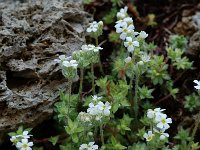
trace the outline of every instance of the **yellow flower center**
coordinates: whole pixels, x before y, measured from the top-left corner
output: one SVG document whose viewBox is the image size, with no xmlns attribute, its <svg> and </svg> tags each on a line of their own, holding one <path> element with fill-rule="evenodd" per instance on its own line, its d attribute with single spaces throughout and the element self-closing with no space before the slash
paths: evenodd
<svg viewBox="0 0 200 150">
<path fill-rule="evenodd" d="M 122 31 L 127 32 L 128 30 L 126 28 Z"/>
<path fill-rule="evenodd" d="M 23 144 L 22 146 L 23 148 L 27 148 L 29 146 L 27 144 Z"/>
<path fill-rule="evenodd" d="M 147 141 L 151 141 L 153 137 L 154 136 L 148 136 L 147 139 Z"/>
<path fill-rule="evenodd" d="M 132 45 L 132 41 L 131 43 L 129 40 L 128 45 Z"/>
<path fill-rule="evenodd" d="M 162 118 L 161 123 L 166 124 L 166 120 L 164 118 L 163 120 Z"/>
</svg>

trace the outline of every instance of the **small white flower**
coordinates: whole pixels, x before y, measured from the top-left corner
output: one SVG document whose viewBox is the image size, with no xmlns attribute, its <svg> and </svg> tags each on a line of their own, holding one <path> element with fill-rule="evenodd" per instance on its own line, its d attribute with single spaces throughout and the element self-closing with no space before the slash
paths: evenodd
<svg viewBox="0 0 200 150">
<path fill-rule="evenodd" d="M 83 122 L 90 122 L 92 120 L 92 116 L 88 113 L 84 112 L 80 112 L 78 115 L 78 119 Z"/>
<path fill-rule="evenodd" d="M 64 61 L 63 60 L 62 65 L 66 67 L 70 67 L 77 68 L 78 64 L 76 60 L 71 60 L 69 61 Z"/>
<path fill-rule="evenodd" d="M 97 106 L 92 103 L 90 103 L 89 106 L 88 110 L 87 108 L 87 113 L 91 114 L 92 115 L 97 115 L 99 112 L 98 108 L 97 107 Z"/>
<path fill-rule="evenodd" d="M 127 17 L 121 20 L 118 20 L 116 23 L 115 27 L 116 29 L 122 27 L 126 24 L 128 25 L 133 24 L 133 19 L 129 17 Z"/>
<path fill-rule="evenodd" d="M 93 23 L 89 23 L 90 26 L 85 30 L 90 33 L 91 32 L 96 32 L 98 29 L 98 23 L 95 21 L 91 22 Z"/>
<path fill-rule="evenodd" d="M 130 36 L 134 36 L 134 31 L 135 27 L 131 24 L 129 25 L 125 22 L 124 22 L 122 27 L 117 27 L 116 30 L 117 33 L 122 33 L 120 35 L 120 39 L 125 40 L 126 38 L 126 37 Z"/>
<path fill-rule="evenodd" d="M 32 150 L 31 146 L 33 146 L 33 142 L 28 142 L 28 139 L 22 139 L 22 141 L 17 143 L 16 146 L 18 148 L 21 150 Z"/>
<path fill-rule="evenodd" d="M 125 7 L 120 9 L 120 12 L 117 13 L 117 18 L 119 19 L 123 19 L 127 16 L 127 12 L 128 8 L 126 5 Z"/>
<path fill-rule="evenodd" d="M 100 111 L 101 111 L 103 115 L 108 116 L 110 115 L 110 111 L 111 107 L 109 102 L 106 102 L 105 104 L 102 102 L 98 102 L 97 106 Z"/>
<path fill-rule="evenodd" d="M 162 112 L 166 109 L 156 108 L 154 110 L 150 109 L 148 109 L 147 113 L 147 117 L 151 119 L 156 117 L 160 115 L 161 113 L 162 115 Z"/>
<path fill-rule="evenodd" d="M 97 95 L 93 95 L 95 96 L 92 96 L 92 100 L 96 102 L 101 99 L 102 99 L 101 95 L 99 98 Z"/>
<path fill-rule="evenodd" d="M 148 34 L 144 31 L 141 31 L 139 34 L 139 37 L 145 39 L 147 36 L 148 38 Z"/>
<path fill-rule="evenodd" d="M 165 130 L 169 128 L 169 126 L 170 128 L 169 123 L 172 123 L 172 119 L 171 118 L 167 118 L 167 115 L 165 114 L 161 114 L 155 118 L 155 121 L 159 123 L 156 125 L 159 129 Z"/>
<path fill-rule="evenodd" d="M 98 149 L 98 145 L 94 145 L 95 142 L 89 142 L 89 144 L 82 144 L 79 148 L 79 150 L 97 150 Z"/>
<path fill-rule="evenodd" d="M 169 134 L 168 133 L 164 133 L 165 130 L 161 129 L 160 131 L 154 128 L 154 130 L 153 128 L 154 132 L 158 133 L 160 136 L 160 140 L 164 140 L 164 139 L 169 137 Z"/>
<path fill-rule="evenodd" d="M 160 140 L 164 140 L 164 139 L 169 137 L 169 134 L 167 133 L 161 133 L 160 138 Z"/>
<path fill-rule="evenodd" d="M 11 142 L 14 143 L 16 142 L 17 138 L 16 136 L 12 136 L 10 139 Z"/>
<path fill-rule="evenodd" d="M 22 135 L 18 135 L 15 137 L 23 137 L 21 138 L 26 139 L 31 138 L 29 137 L 33 135 L 28 135 L 29 132 L 27 131 L 23 131 Z"/>
<path fill-rule="evenodd" d="M 96 52 L 100 52 L 98 51 L 104 49 L 100 47 L 94 47 L 93 51 Z"/>
<path fill-rule="evenodd" d="M 151 132 L 153 131 L 148 131 L 148 133 L 146 133 L 142 136 L 147 140 L 145 141 L 149 141 L 148 142 L 152 140 L 155 135 Z"/>
<path fill-rule="evenodd" d="M 144 63 L 145 61 L 145 63 L 150 61 L 150 56 L 146 54 L 144 56 L 143 54 L 141 58 Z"/>
<path fill-rule="evenodd" d="M 196 80 L 192 81 L 198 85 L 194 86 L 195 89 L 200 90 L 200 81 Z"/>
<path fill-rule="evenodd" d="M 129 52 L 133 52 L 134 51 L 134 47 L 139 47 L 139 42 L 137 41 L 132 41 L 134 40 L 130 37 L 127 37 L 126 40 L 126 42 L 124 42 L 124 46 L 127 47 Z"/>
<path fill-rule="evenodd" d="M 131 62 L 132 58 L 130 56 L 124 59 L 126 60 L 123 60 L 127 63 Z"/>
<path fill-rule="evenodd" d="M 66 60 L 67 60 L 71 59 L 71 55 L 70 57 L 66 57 L 65 55 L 61 55 L 60 54 L 59 59 L 57 59 L 53 60 L 57 63 L 60 63 Z"/>
</svg>

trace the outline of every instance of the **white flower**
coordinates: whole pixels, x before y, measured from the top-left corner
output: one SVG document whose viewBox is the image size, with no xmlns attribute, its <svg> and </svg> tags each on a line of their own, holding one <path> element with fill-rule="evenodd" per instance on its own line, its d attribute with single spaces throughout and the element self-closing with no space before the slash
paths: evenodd
<svg viewBox="0 0 200 150">
<path fill-rule="evenodd" d="M 85 30 L 90 33 L 91 32 L 96 32 L 98 29 L 98 23 L 95 21 L 91 22 L 93 23 L 89 23 L 90 26 Z"/>
<path fill-rule="evenodd" d="M 94 47 L 93 50 L 95 52 L 100 52 L 98 51 L 104 49 L 100 47 Z"/>
<path fill-rule="evenodd" d="M 143 54 L 141 58 L 143 62 L 149 62 L 150 60 L 150 56 L 146 54 L 144 56 Z"/>
<path fill-rule="evenodd" d="M 127 37 L 126 40 L 126 42 L 124 42 L 124 46 L 127 47 L 129 52 L 133 52 L 134 51 L 134 47 L 139 47 L 139 42 L 137 41 L 132 41 L 134 40 L 130 37 Z"/>
<path fill-rule="evenodd" d="M 135 27 L 131 24 L 129 25 L 125 22 L 124 22 L 122 27 L 117 27 L 116 30 L 117 33 L 122 33 L 120 35 L 120 39 L 125 40 L 127 36 L 134 36 L 134 31 Z"/>
<path fill-rule="evenodd" d="M 28 142 L 28 139 L 22 139 L 22 141 L 17 143 L 16 147 L 20 149 L 21 150 L 32 150 L 31 146 L 33 146 L 33 142 Z"/>
<path fill-rule="evenodd" d="M 69 61 L 64 61 L 63 60 L 62 65 L 66 67 L 70 67 L 77 68 L 78 64 L 76 60 L 71 60 Z"/>
<path fill-rule="evenodd" d="M 71 55 L 70 57 L 66 57 L 65 55 L 61 55 L 60 54 L 59 59 L 55 59 L 53 60 L 57 63 L 60 63 L 66 60 L 67 60 L 71 59 Z"/>
<path fill-rule="evenodd" d="M 89 142 L 89 144 L 82 144 L 79 148 L 79 150 L 97 150 L 98 149 L 98 145 L 94 145 L 95 142 Z"/>
<path fill-rule="evenodd" d="M 16 136 L 12 136 L 10 139 L 11 142 L 14 143 L 16 142 L 17 138 Z"/>
<path fill-rule="evenodd" d="M 169 137 L 169 134 L 167 133 L 161 133 L 160 138 L 160 140 L 164 140 L 164 139 Z"/>
<path fill-rule="evenodd" d="M 97 46 L 96 48 L 94 45 L 90 44 L 86 45 L 82 45 L 81 50 L 84 51 L 90 51 L 99 52 L 97 51 L 104 49 L 102 48 Z"/>
<path fill-rule="evenodd" d="M 120 27 L 123 27 L 126 23 L 128 25 L 133 24 L 133 19 L 129 17 L 127 17 L 121 20 L 118 20 L 116 23 L 115 27 L 116 29 Z"/>
<path fill-rule="evenodd" d="M 99 98 L 97 95 L 93 95 L 95 96 L 92 96 L 92 100 L 96 102 L 101 99 L 102 99 L 101 95 Z"/>
<path fill-rule="evenodd" d="M 160 134 L 160 140 L 164 140 L 164 139 L 169 137 L 169 134 L 168 133 L 164 133 L 165 130 L 161 129 L 159 132 L 158 130 L 154 128 L 153 130 L 155 130 L 153 131 L 159 134 Z"/>
<path fill-rule="evenodd" d="M 155 125 L 160 129 L 165 130 L 169 128 L 170 126 L 167 124 L 172 123 L 172 119 L 171 118 L 167 118 L 167 115 L 165 114 L 161 114 L 155 118 L 155 121 L 159 124 Z"/>
<path fill-rule="evenodd" d="M 200 81 L 196 80 L 192 81 L 198 85 L 194 86 L 195 89 L 199 90 L 200 88 Z"/>
<path fill-rule="evenodd" d="M 156 117 L 160 115 L 161 113 L 162 115 L 162 111 L 163 111 L 166 109 L 156 108 L 154 110 L 150 109 L 148 109 L 147 113 L 147 117 L 151 119 Z"/>
<path fill-rule="evenodd" d="M 131 62 L 132 58 L 130 56 L 124 59 L 126 60 L 123 60 L 127 63 Z"/>
<path fill-rule="evenodd" d="M 110 111 L 111 107 L 109 102 L 106 102 L 105 104 L 102 102 L 98 102 L 97 107 L 102 113 L 103 115 L 108 116 L 110 115 Z"/>
<path fill-rule="evenodd" d="M 97 106 L 92 103 L 90 103 L 89 106 L 88 110 L 87 108 L 87 113 L 91 114 L 92 115 L 97 115 L 99 112 L 98 108 L 97 107 Z"/>
<path fill-rule="evenodd" d="M 126 5 L 125 7 L 120 9 L 120 12 L 117 13 L 117 18 L 119 19 L 123 19 L 127 16 L 127 12 L 128 8 Z"/>
<path fill-rule="evenodd" d="M 153 131 L 148 131 L 148 133 L 146 133 L 142 136 L 147 140 L 145 141 L 149 141 L 148 142 L 152 140 L 155 135 L 151 132 Z"/>
<path fill-rule="evenodd" d="M 88 113 L 84 112 L 80 112 L 78 115 L 78 119 L 83 122 L 90 122 L 92 120 L 92 116 Z"/>
<path fill-rule="evenodd" d="M 28 135 L 28 131 L 23 131 L 22 135 L 18 135 L 15 137 L 23 137 L 21 138 L 26 139 L 31 138 L 29 137 L 33 135 Z"/>
<path fill-rule="evenodd" d="M 139 37 L 145 39 L 148 35 L 145 31 L 141 31 L 139 34 Z"/>
</svg>

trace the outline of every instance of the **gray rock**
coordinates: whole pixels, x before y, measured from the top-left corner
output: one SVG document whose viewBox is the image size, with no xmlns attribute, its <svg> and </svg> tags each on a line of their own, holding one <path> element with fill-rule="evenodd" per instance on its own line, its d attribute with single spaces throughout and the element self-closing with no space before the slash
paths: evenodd
<svg viewBox="0 0 200 150">
<path fill-rule="evenodd" d="M 62 0 L 34 0 L 22 3 L 18 2 L 14 2 L 10 0 L 2 2 L 2 0 L 0 2 L 0 61 L 1 65 L 0 78 L 0 134 L 8 132 L 6 131 L 14 130 L 21 124 L 31 127 L 35 126 L 51 116 L 53 112 L 53 104 L 58 100 L 59 94 L 59 90 L 67 88 L 67 82 L 63 77 L 58 67 L 53 60 L 61 54 L 69 55 L 74 51 L 79 50 L 81 46 L 85 41 L 84 34 L 85 27 L 88 22 L 88 14 L 82 10 L 81 0 Z"/>
</svg>

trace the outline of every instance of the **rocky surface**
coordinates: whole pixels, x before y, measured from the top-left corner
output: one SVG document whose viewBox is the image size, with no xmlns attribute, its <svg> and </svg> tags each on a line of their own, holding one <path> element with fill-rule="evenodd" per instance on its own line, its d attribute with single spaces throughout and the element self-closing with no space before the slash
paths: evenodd
<svg viewBox="0 0 200 150">
<path fill-rule="evenodd" d="M 182 17 L 181 21 L 179 21 L 174 29 L 176 33 L 189 37 L 189 45 L 188 50 L 187 52 L 193 55 L 199 56 L 196 54 L 200 54 L 200 2 L 195 8 L 189 9 L 185 9 L 182 13 Z"/>
<path fill-rule="evenodd" d="M 0 83 L 0 134 L 17 128 L 19 124 L 24 124 L 26 126 L 33 127 L 44 120 L 51 116 L 53 111 L 53 105 L 58 98 L 58 90 L 67 88 L 67 82 L 62 76 L 58 67 L 53 60 L 61 54 L 65 54 L 70 55 L 72 51 L 78 50 L 85 41 L 84 36 L 85 25 L 88 23 L 87 14 L 82 9 L 82 5 L 80 0 L 55 0 L 51 1 L 47 0 L 35 0 L 22 3 L 7 0 L 3 2 L 0 1 Z"/>
</svg>

